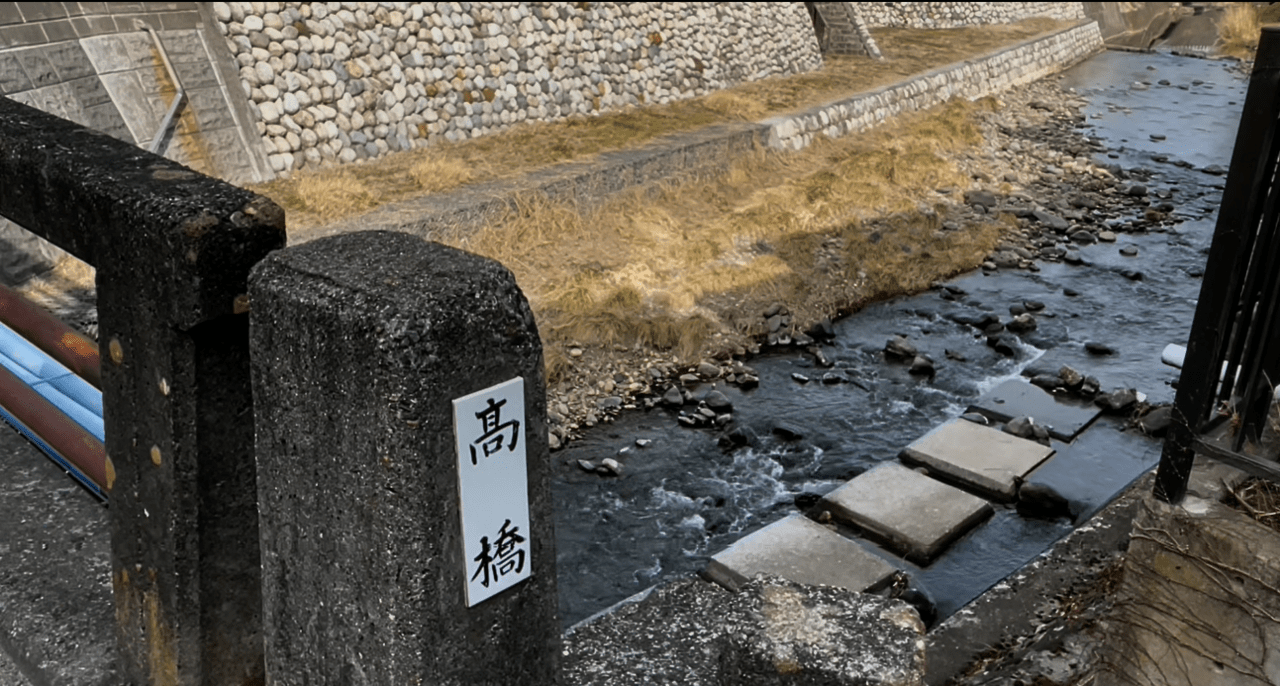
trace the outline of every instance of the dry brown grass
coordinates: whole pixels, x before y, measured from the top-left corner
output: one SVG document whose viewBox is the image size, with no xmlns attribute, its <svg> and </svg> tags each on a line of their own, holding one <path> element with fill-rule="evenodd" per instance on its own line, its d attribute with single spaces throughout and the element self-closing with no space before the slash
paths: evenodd
<svg viewBox="0 0 1280 686">
<path fill-rule="evenodd" d="M 1227 3 L 1221 20 L 1216 23 L 1218 31 L 1221 53 L 1243 59 L 1251 59 L 1256 51 L 1260 37 L 1262 22 L 1257 8 L 1251 3 L 1237 2 L 1239 3 Z"/>
<path fill-rule="evenodd" d="M 1227 487 L 1228 493 L 1227 504 L 1244 512 L 1257 521 L 1275 530 L 1280 532 L 1280 485 L 1265 479 L 1251 477 L 1237 487 Z"/>
<path fill-rule="evenodd" d="M 823 68 L 815 72 L 748 83 L 700 98 L 548 123 L 523 123 L 503 132 L 459 143 L 437 143 L 425 148 L 389 155 L 373 163 L 305 171 L 252 188 L 274 200 L 288 211 L 290 227 L 302 228 L 349 218 L 378 205 L 399 201 L 427 192 L 441 192 L 466 184 L 516 176 L 556 163 L 590 158 L 602 152 L 641 145 L 661 136 L 733 121 L 754 121 L 890 84 L 909 76 L 975 56 L 1018 41 L 1066 27 L 1066 22 L 1033 18 L 1017 24 L 942 30 L 881 29 L 873 34 L 887 59 L 879 62 L 865 57 L 830 57 Z M 425 187 L 413 171 L 425 164 L 466 172 L 443 175 L 421 175 L 434 180 Z"/>
<path fill-rule="evenodd" d="M 908 115 L 881 129 L 835 141 L 823 140 L 801 153 L 783 155 L 760 153 L 738 161 L 726 175 L 644 195 L 638 190 L 587 209 L 529 197 L 501 221 L 454 245 L 497 259 L 512 269 L 534 309 L 548 352 L 570 343 L 641 345 L 674 351 L 691 359 L 761 332 L 761 313 L 772 301 L 786 302 L 798 321 L 814 321 L 884 296 L 923 289 L 932 281 L 973 267 L 994 247 L 1005 227 L 993 224 L 944 233 L 929 201 L 939 186 L 960 186 L 968 182 L 945 157 L 982 140 L 974 119 L 977 110 L 991 104 L 956 101 L 929 113 Z M 548 353 L 549 371 L 553 379 L 558 366 L 556 353 Z"/>
</svg>

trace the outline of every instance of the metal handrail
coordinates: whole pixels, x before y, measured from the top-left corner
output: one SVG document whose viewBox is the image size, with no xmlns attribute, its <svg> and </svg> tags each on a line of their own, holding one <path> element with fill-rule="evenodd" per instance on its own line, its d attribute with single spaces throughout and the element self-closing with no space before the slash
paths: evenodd
<svg viewBox="0 0 1280 686">
<path fill-rule="evenodd" d="M 171 142 L 178 120 L 181 116 L 188 102 L 188 96 L 172 64 L 161 39 L 156 31 L 143 20 L 135 20 L 135 24 L 139 29 L 147 31 L 152 37 L 169 77 L 177 89 L 177 94 L 154 136 L 148 148 L 149 152 L 161 155 L 165 154 Z"/>
</svg>

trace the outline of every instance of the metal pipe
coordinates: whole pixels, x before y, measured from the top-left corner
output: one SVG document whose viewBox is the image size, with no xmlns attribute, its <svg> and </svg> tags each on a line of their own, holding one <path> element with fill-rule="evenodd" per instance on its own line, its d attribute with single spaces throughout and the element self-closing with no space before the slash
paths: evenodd
<svg viewBox="0 0 1280 686">
<path fill-rule="evenodd" d="M 165 155 L 169 146 L 179 118 L 188 102 L 188 95 L 180 80 L 176 71 L 171 62 L 161 39 L 156 31 L 143 20 L 135 20 L 135 26 L 149 33 L 156 47 L 168 75 L 176 88 L 177 93 L 149 146 L 149 152 L 160 155 Z"/>
<path fill-rule="evenodd" d="M 97 496 L 106 500 L 112 479 L 109 473 L 107 457 L 103 443 L 53 405 L 7 369 L 0 365 L 0 416 L 26 437 Z"/>
<path fill-rule="evenodd" d="M 74 330 L 48 312 L 7 287 L 0 285 L 0 321 L 96 388 L 101 389 L 100 355 L 97 343 L 87 336 Z"/>
</svg>

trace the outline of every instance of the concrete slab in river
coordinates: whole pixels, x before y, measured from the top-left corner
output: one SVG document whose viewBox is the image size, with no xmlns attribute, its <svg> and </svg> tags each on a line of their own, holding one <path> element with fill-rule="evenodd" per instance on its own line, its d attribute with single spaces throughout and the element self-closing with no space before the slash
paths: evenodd
<svg viewBox="0 0 1280 686">
<path fill-rule="evenodd" d="M 1032 470 L 1054 453 L 1052 448 L 962 419 L 955 419 L 935 429 L 906 447 L 899 456 L 908 463 L 922 465 L 946 478 L 970 489 L 1004 502 L 1012 501 L 1016 495 L 1017 483 Z"/>
<path fill-rule="evenodd" d="M 903 556 L 926 565 L 950 543 L 990 515 L 993 509 L 987 501 L 894 462 L 887 462 L 867 471 L 824 497 L 821 506 L 828 509 L 836 519 L 864 530 Z"/>
<path fill-rule="evenodd" d="M 837 586 L 859 592 L 877 589 L 887 582 L 896 569 L 888 562 L 851 540 L 799 514 L 795 514 L 768 526 L 744 538 L 713 557 L 704 572 L 704 576 L 733 591 L 757 574 L 772 574 L 801 584 Z"/>
<path fill-rule="evenodd" d="M 1064 442 L 1070 442 L 1101 413 L 1099 408 L 1083 401 L 1069 401 L 1060 399 L 1038 387 L 1020 380 L 1012 379 L 990 391 L 969 407 L 969 411 L 979 413 L 997 422 L 1006 422 L 1016 417 L 1027 416 L 1048 429 L 1051 437 Z"/>
</svg>

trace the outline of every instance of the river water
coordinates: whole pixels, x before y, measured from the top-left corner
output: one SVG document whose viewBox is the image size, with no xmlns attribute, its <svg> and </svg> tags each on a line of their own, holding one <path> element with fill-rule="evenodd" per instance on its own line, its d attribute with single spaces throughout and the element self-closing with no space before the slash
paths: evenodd
<svg viewBox="0 0 1280 686">
<path fill-rule="evenodd" d="M 1084 266 L 1042 263 L 1040 271 L 973 272 L 948 282 L 969 294 L 959 301 L 943 300 L 936 291 L 876 304 L 836 323 L 837 338 L 823 350 L 856 383 L 823 386 L 811 356 L 802 352 L 761 355 L 748 363 L 761 373 L 758 390 L 721 389 L 734 403 L 735 421 L 755 429 L 757 445 L 726 452 L 716 444 L 717 432 L 679 427 L 668 409 L 628 412 L 553 455 L 561 619 L 568 626 L 657 583 L 697 573 L 713 555 L 740 538 L 797 510 L 797 505 L 896 455 L 908 443 L 960 413 L 981 394 L 1032 365 L 1055 369 L 1066 364 L 1102 380 L 1103 388 L 1136 387 L 1152 402 L 1171 402 L 1178 371 L 1159 362 L 1167 343 L 1186 343 L 1224 177 L 1201 171 L 1209 165 L 1228 166 L 1247 82 L 1226 63 L 1158 54 L 1106 52 L 1062 74 L 1060 83 L 1088 99 L 1086 132 L 1110 149 L 1098 161 L 1151 170 L 1150 191 L 1170 193 L 1181 223 L 1160 233 L 1121 234 L 1118 241 L 1083 247 Z M 924 569 L 884 554 L 933 596 L 943 618 L 1038 555 L 1073 528 L 1071 520 L 1030 520 L 999 506 L 995 515 Z M 1075 520 L 1081 522 L 1158 461 L 1160 443 L 1123 429 L 1120 420 L 1102 418 L 1071 446 L 1055 443 L 1060 455 L 1068 451 L 1081 472 L 1058 486 L 1082 511 Z M 948 317 L 987 309 L 1008 318 L 1008 306 L 1027 300 L 1046 303 L 1037 329 L 1011 359 L 995 353 L 973 329 Z M 940 364 L 932 381 L 911 377 L 903 366 L 886 363 L 881 349 L 892 335 L 906 335 Z M 597 461 L 614 456 L 625 466 L 621 477 L 602 477 L 579 470 L 576 460 Z M 1082 347 L 1087 341 L 1102 341 L 1118 351 L 1110 357 L 1091 356 Z M 802 436 L 785 441 L 770 433 L 779 424 Z M 1121 256 L 1119 247 L 1136 246 L 1138 257 Z M 806 385 L 793 380 L 793 372 L 814 378 Z M 1141 281 L 1120 273 L 1141 270 Z M 944 349 L 964 358 L 947 360 Z"/>
</svg>

